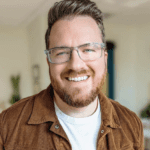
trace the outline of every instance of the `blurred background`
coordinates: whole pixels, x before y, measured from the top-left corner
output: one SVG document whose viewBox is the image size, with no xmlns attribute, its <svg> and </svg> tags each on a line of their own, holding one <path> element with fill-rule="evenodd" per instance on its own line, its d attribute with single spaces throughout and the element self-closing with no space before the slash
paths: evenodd
<svg viewBox="0 0 150 150">
<path fill-rule="evenodd" d="M 44 54 L 45 46 L 45 34 L 47 27 L 47 16 L 49 8 L 57 1 L 55 0 L 0 0 L 0 112 L 12 105 L 14 97 L 18 97 L 18 99 L 24 98 L 33 95 L 46 88 L 50 83 L 48 68 L 46 60 L 46 55 Z M 143 109 L 147 109 L 150 103 L 150 29 L 150 0 L 97 0 L 93 0 L 104 13 L 104 23 L 107 42 L 115 45 L 112 49 L 111 60 L 109 64 L 112 71 L 112 73 L 108 73 L 107 81 L 104 86 L 104 93 L 109 96 L 111 90 L 113 95 L 112 98 L 133 111 L 142 119 L 141 112 Z M 145 139 L 148 139 L 150 135 L 149 129 L 145 133 Z M 146 147 L 150 149 L 149 142 L 146 141 Z M 148 116 L 143 119 L 149 120 Z M 146 124 L 150 127 L 150 125 Z"/>
</svg>

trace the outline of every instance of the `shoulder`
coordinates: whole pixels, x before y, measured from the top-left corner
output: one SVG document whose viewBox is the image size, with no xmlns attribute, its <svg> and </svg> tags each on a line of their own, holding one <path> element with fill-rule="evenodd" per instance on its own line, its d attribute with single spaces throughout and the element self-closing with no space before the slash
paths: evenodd
<svg viewBox="0 0 150 150">
<path fill-rule="evenodd" d="M 110 101 L 112 104 L 119 119 L 121 127 L 128 136 L 132 139 L 133 135 L 133 132 L 135 136 L 138 140 L 142 148 L 143 144 L 143 140 L 144 138 L 143 131 L 143 127 L 142 123 L 140 119 L 136 114 L 136 113 L 132 111 L 126 107 L 122 105 L 118 102 L 110 99 Z"/>
<path fill-rule="evenodd" d="M 32 108 L 31 107 L 33 103 L 35 96 L 34 94 L 33 96 L 27 97 L 20 100 L 14 104 L 10 107 L 4 110 L 0 113 L 0 124 L 6 123 L 4 122 L 7 121 L 12 121 L 12 118 L 14 121 L 16 117 L 16 120 L 23 111 L 26 106 L 30 106 L 28 109 L 28 110 Z"/>
<path fill-rule="evenodd" d="M 124 119 L 127 120 L 131 121 L 132 122 L 137 124 L 137 126 L 140 122 L 141 124 L 141 122 L 140 118 L 136 115 L 136 113 L 132 111 L 128 108 L 122 105 L 118 102 L 110 99 L 110 101 L 112 104 L 120 120 Z"/>
<path fill-rule="evenodd" d="M 30 114 L 31 112 L 34 99 L 35 96 L 31 96 L 20 100 L 7 109 L 1 112 L 0 115 L 0 138 L 3 139 L 3 143 L 5 143 L 6 138 L 7 140 L 7 135 L 11 135 L 12 133 L 15 129 L 15 127 L 17 127 L 20 122 L 21 124 L 24 117 L 25 119 L 24 121 L 26 122 L 30 116 Z"/>
<path fill-rule="evenodd" d="M 23 120 L 29 121 L 28 120 L 30 117 L 32 113 L 34 104 L 35 104 L 35 99 L 42 96 L 45 91 L 46 90 L 43 90 L 38 93 L 34 95 L 24 98 L 20 100 L 7 109 L 1 112 L 0 115 L 0 127 L 3 126 L 4 128 L 5 124 L 9 125 L 7 124 L 15 124 L 15 122 L 19 122 L 19 119 L 21 122 L 21 118 Z"/>
</svg>

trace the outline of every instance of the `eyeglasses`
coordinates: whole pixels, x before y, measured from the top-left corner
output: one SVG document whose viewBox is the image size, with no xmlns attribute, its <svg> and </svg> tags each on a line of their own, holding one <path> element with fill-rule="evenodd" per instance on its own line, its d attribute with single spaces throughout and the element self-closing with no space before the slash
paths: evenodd
<svg viewBox="0 0 150 150">
<path fill-rule="evenodd" d="M 44 51 L 47 56 L 48 59 L 50 63 L 59 64 L 64 63 L 70 61 L 72 52 L 74 49 L 77 50 L 78 54 L 81 60 L 82 59 L 84 61 L 95 60 L 101 57 L 102 55 L 102 50 L 104 50 L 105 46 L 105 44 L 103 43 L 86 43 L 88 44 L 81 45 L 77 47 L 56 47 L 51 49 L 45 50 Z"/>
</svg>

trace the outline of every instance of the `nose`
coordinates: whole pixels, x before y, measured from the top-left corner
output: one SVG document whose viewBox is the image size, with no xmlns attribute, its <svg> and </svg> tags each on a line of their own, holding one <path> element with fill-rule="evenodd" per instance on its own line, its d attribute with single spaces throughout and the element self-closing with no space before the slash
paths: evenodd
<svg viewBox="0 0 150 150">
<path fill-rule="evenodd" d="M 85 63 L 80 57 L 78 54 L 78 53 L 77 49 L 73 49 L 72 52 L 70 61 L 68 63 L 68 69 L 70 69 L 78 71 L 82 70 L 84 68 L 85 70 Z"/>
</svg>

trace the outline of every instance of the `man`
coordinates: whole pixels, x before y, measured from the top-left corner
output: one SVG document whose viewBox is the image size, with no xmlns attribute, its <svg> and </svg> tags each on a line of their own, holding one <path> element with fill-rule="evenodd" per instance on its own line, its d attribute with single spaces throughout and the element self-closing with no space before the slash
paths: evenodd
<svg viewBox="0 0 150 150">
<path fill-rule="evenodd" d="M 88 0 L 65 0 L 57 3 L 50 9 L 48 19 L 48 28 L 46 34 L 46 48 L 45 52 L 47 56 L 47 63 L 49 67 L 49 71 L 51 82 L 50 86 L 46 89 L 35 95 L 21 100 L 8 109 L 2 112 L 0 118 L 0 141 L 1 149 L 18 150 L 30 150 L 32 149 L 41 150 L 107 150 L 105 149 L 114 150 L 143 150 L 143 130 L 141 121 L 136 115 L 136 114 L 118 103 L 109 99 L 101 93 L 101 89 L 104 82 L 107 70 L 107 58 L 108 56 L 105 45 L 105 37 L 101 11 L 96 7 L 95 3 Z"/>
</svg>

